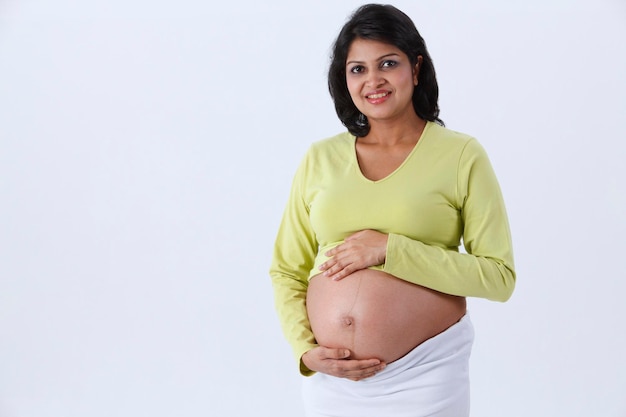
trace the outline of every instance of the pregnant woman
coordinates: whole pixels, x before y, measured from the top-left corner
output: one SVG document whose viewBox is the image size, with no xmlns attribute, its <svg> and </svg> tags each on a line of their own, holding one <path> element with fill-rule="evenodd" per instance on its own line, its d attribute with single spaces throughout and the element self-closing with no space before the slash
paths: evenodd
<svg viewBox="0 0 626 417">
<path fill-rule="evenodd" d="M 274 289 L 276 307 L 284 333 L 292 347 L 303 379 L 303 398 L 307 415 L 344 417 L 443 416 L 469 416 L 469 385 L 468 364 L 474 333 L 466 308 L 466 297 L 480 297 L 505 302 L 511 295 L 515 282 L 511 237 L 500 188 L 486 153 L 475 138 L 445 128 L 439 118 L 438 89 L 433 64 L 423 40 L 410 18 L 393 6 L 367 5 L 358 9 L 344 26 L 335 43 L 328 77 L 329 87 L 338 116 L 348 131 L 312 144 L 295 174 L 288 203 L 277 235 L 270 272 Z M 466 253 L 458 252 L 462 241 Z"/>
</svg>

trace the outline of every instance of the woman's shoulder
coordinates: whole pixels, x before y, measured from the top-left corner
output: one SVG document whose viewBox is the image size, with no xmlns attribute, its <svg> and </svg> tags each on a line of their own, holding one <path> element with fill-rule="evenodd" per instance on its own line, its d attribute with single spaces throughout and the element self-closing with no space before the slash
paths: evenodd
<svg viewBox="0 0 626 417">
<path fill-rule="evenodd" d="M 441 145 L 464 148 L 469 142 L 474 142 L 477 140 L 472 136 L 462 132 L 451 129 L 433 122 L 430 122 L 428 126 L 428 134 L 434 141 Z"/>
<path fill-rule="evenodd" d="M 337 148 L 343 148 L 351 146 L 354 142 L 354 136 L 347 131 L 343 131 L 345 132 L 338 133 L 332 136 L 321 139 L 316 141 L 311 144 L 311 149 L 323 152 L 329 150 L 333 150 Z"/>
<path fill-rule="evenodd" d="M 461 165 L 471 166 L 477 161 L 488 160 L 489 158 L 485 149 L 481 143 L 474 136 L 460 132 L 438 125 L 432 131 L 431 144 L 432 144 L 431 151 L 438 154 L 443 158 L 445 155 L 457 161 Z"/>
<path fill-rule="evenodd" d="M 318 140 L 311 143 L 305 153 L 300 165 L 300 171 L 305 175 L 309 175 L 314 172 L 318 173 L 333 167 L 343 165 L 350 160 L 351 156 L 354 151 L 354 143 L 355 139 L 353 135 L 346 131 L 333 136 Z"/>
<path fill-rule="evenodd" d="M 355 138 L 349 132 L 345 131 L 326 138 L 315 141 L 310 145 L 307 153 L 309 157 L 317 159 L 335 155 L 344 155 L 353 149 Z"/>
</svg>

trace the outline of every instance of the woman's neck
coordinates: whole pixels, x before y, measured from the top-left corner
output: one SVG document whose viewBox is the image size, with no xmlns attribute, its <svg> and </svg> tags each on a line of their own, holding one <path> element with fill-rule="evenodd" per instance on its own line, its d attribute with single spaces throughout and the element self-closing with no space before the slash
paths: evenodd
<svg viewBox="0 0 626 417">
<path fill-rule="evenodd" d="M 396 120 L 392 121 L 380 120 L 374 120 L 370 121 L 370 130 L 367 136 L 362 138 L 363 142 L 374 143 L 390 146 L 404 144 L 414 144 L 419 138 L 427 122 L 416 115 L 408 120 Z"/>
</svg>

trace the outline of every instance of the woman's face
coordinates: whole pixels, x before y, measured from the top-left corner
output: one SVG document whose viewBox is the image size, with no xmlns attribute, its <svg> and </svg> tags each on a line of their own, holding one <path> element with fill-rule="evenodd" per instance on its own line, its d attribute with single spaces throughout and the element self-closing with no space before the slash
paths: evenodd
<svg viewBox="0 0 626 417">
<path fill-rule="evenodd" d="M 398 48 L 390 44 L 377 41 L 357 38 L 352 43 L 349 49 L 346 62 L 346 79 L 349 92 L 354 103 L 361 113 L 367 116 L 370 123 L 375 120 L 393 120 L 409 114 L 415 115 L 412 100 L 413 93 L 418 77 L 418 67 L 422 56 L 418 57 L 418 64 L 413 66 L 405 53 Z"/>
</svg>

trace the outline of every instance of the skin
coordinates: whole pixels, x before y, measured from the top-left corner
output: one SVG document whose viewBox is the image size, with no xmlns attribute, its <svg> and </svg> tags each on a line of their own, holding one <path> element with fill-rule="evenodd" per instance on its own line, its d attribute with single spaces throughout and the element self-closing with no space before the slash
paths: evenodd
<svg viewBox="0 0 626 417">
<path fill-rule="evenodd" d="M 382 179 L 399 167 L 414 147 L 427 122 L 417 116 L 412 103 L 413 90 L 418 83 L 419 68 L 423 57 L 417 56 L 417 65 L 412 65 L 407 55 L 393 45 L 373 40 L 355 39 L 350 47 L 346 63 L 346 79 L 349 92 L 356 107 L 369 119 L 370 131 L 368 135 L 357 139 L 356 150 L 362 174 L 372 180 Z M 341 244 L 326 253 L 331 258 L 319 267 L 326 279 L 340 280 L 359 270 L 385 262 L 388 235 L 372 230 L 362 230 L 350 236 Z M 386 364 L 375 358 L 360 360 L 350 359 L 351 352 L 347 349 L 338 349 L 319 346 L 302 355 L 302 362 L 311 370 L 358 381 L 369 377 L 384 369 Z"/>
</svg>

